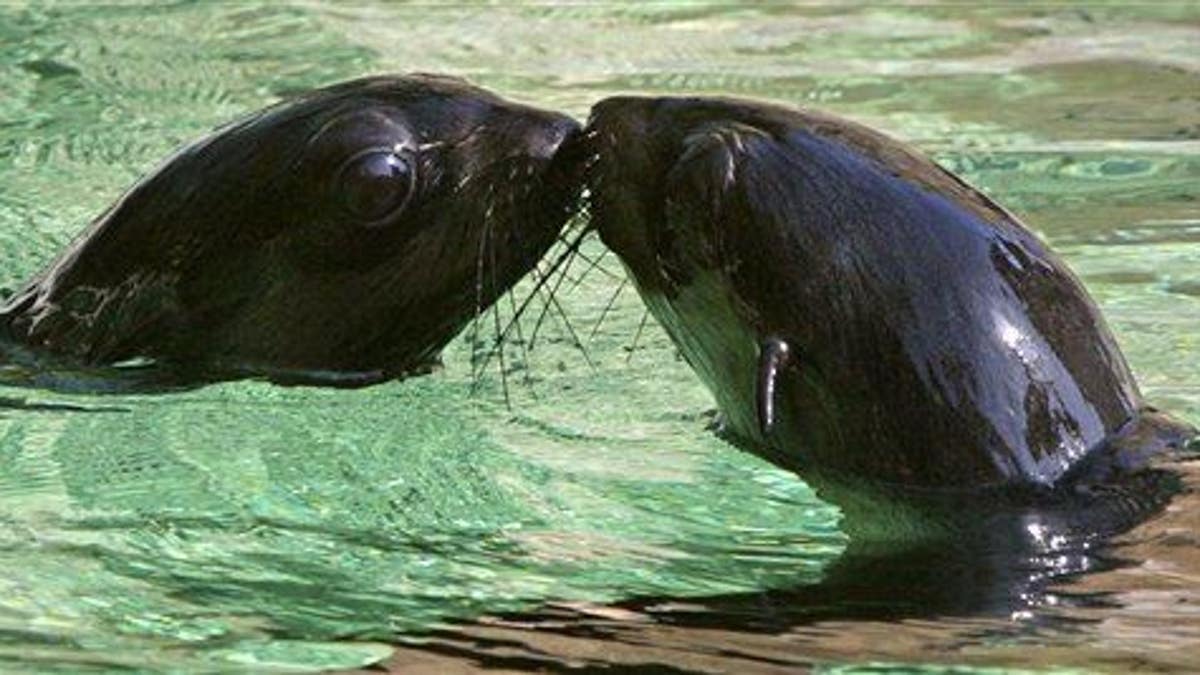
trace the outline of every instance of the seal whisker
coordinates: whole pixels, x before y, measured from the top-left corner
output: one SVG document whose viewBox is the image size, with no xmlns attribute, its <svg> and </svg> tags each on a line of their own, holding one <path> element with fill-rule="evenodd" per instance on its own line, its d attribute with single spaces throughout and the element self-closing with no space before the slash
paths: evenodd
<svg viewBox="0 0 1200 675">
<path fill-rule="evenodd" d="M 535 286 L 514 312 L 508 323 L 497 338 L 501 343 L 505 340 L 514 326 L 518 325 L 520 320 L 528 310 L 529 306 L 535 298 L 539 298 L 544 286 L 552 280 L 554 272 L 571 258 L 589 231 L 585 228 L 583 233 L 567 244 L 567 249 L 551 262 L 549 269 L 543 274 L 536 267 L 530 272 L 535 280 Z M 490 359 L 490 351 L 484 355 L 481 367 L 485 369 Z M 532 336 L 526 348 L 527 353 L 532 350 Z"/>
<path fill-rule="evenodd" d="M 521 356 L 524 367 L 522 368 L 523 378 L 523 382 L 529 391 L 530 395 L 537 399 L 537 393 L 533 386 L 533 380 L 530 374 L 530 357 L 527 345 L 524 339 L 523 332 L 519 321 L 514 324 L 516 332 L 516 341 L 521 350 Z M 511 312 L 515 315 L 517 310 L 517 306 L 515 296 L 515 292 L 510 291 L 506 294 L 509 299 Z M 499 335 L 504 336 L 503 331 Z"/>
<path fill-rule="evenodd" d="M 602 311 L 595 325 L 590 333 L 588 338 L 589 342 L 594 338 L 609 312 L 615 304 L 620 295 L 628 283 L 627 277 L 620 282 Z"/>
<path fill-rule="evenodd" d="M 507 336 L 509 327 L 515 328 L 517 341 L 521 350 L 522 380 L 532 397 L 537 398 L 530 374 L 530 359 L 527 345 L 524 339 L 523 330 L 519 321 L 507 324 L 502 331 L 497 302 L 497 311 L 494 316 L 496 324 L 493 349 L 503 350 L 508 343 Z M 520 229 L 509 232 L 518 251 L 524 251 L 526 246 Z M 515 297 L 515 290 L 510 288 L 506 293 L 513 316 L 517 315 L 517 305 Z M 499 288 L 496 284 L 495 273 L 497 268 L 495 243 L 493 240 L 491 249 L 492 273 L 493 285 Z M 502 360 L 501 365 L 502 374 L 508 369 Z M 527 164 L 528 171 L 532 175 L 533 164 Z M 506 405 L 508 400 L 507 383 L 505 382 Z M 529 186 L 528 192 L 533 192 L 533 186 Z M 532 269 L 536 269 L 536 265 L 532 265 Z M 514 202 L 513 209 L 517 208 Z"/>
<path fill-rule="evenodd" d="M 577 236 L 572 240 L 564 241 L 566 248 L 564 252 L 550 269 L 544 272 L 544 278 L 547 284 L 553 277 L 555 272 L 562 269 L 549 294 L 550 299 L 555 297 L 563 281 L 580 250 L 583 242 L 592 232 L 590 225 L 584 225 Z M 546 303 L 539 314 L 529 338 L 529 347 L 531 351 L 536 345 L 537 336 L 550 308 Z M 539 289 L 545 284 L 539 284 Z M 535 274 L 539 271 L 535 269 Z"/>
<path fill-rule="evenodd" d="M 501 324 L 498 307 L 494 304 L 491 310 L 494 323 L 494 328 L 497 334 L 492 349 L 497 355 L 501 380 L 502 393 L 506 409 L 511 413 L 513 411 L 507 378 L 507 366 L 503 340 L 501 338 Z"/>
<path fill-rule="evenodd" d="M 469 341 L 471 350 L 471 358 L 472 380 L 476 381 L 481 375 L 478 365 L 478 342 L 480 327 L 480 317 L 482 313 L 483 301 L 483 283 L 484 249 L 491 226 L 491 207 L 488 211 L 489 217 L 487 217 L 481 230 L 476 262 L 476 274 L 475 289 L 476 301 Z"/>
<path fill-rule="evenodd" d="M 497 352 L 501 379 L 502 391 L 506 409 L 511 413 L 513 409 L 510 396 L 507 378 L 507 366 L 498 305 L 494 303 L 491 311 L 493 318 L 496 334 L 493 349 Z M 491 292 L 495 293 L 498 286 L 496 278 L 496 249 L 494 237 L 494 229 L 490 229 L 488 237 L 488 249 L 490 262 Z"/>
<path fill-rule="evenodd" d="M 554 307 L 573 342 L 573 345 L 581 352 L 589 366 L 595 371 L 598 369 L 580 338 L 571 323 L 568 316 L 555 295 L 551 294 L 548 299 L 549 303 Z"/>
<path fill-rule="evenodd" d="M 617 273 L 601 265 L 600 264 L 610 252 L 606 247 L 599 256 L 592 258 L 581 252 L 579 254 L 580 258 L 590 265 L 573 281 L 573 285 L 566 290 L 572 291 L 578 287 L 586 278 L 589 273 L 595 270 L 615 280 L 625 281 L 627 277 Z"/>
<path fill-rule="evenodd" d="M 561 272 L 549 292 L 549 299 L 553 301 L 555 299 L 559 289 L 566 278 L 569 270 L 579 252 L 579 245 L 569 248 L 570 253 L 570 257 L 566 260 Z M 548 302 L 542 309 L 531 333 L 530 340 L 530 349 L 532 350 L 536 343 L 537 336 L 550 308 L 550 304 Z M 578 243 L 581 244 L 583 239 L 590 233 L 585 229 L 578 238 Z M 547 273 L 547 278 L 553 274 L 553 269 Z"/>
<path fill-rule="evenodd" d="M 644 309 L 643 314 L 631 344 L 628 348 L 626 363 L 630 362 L 647 323 L 650 313 L 648 309 Z"/>
</svg>

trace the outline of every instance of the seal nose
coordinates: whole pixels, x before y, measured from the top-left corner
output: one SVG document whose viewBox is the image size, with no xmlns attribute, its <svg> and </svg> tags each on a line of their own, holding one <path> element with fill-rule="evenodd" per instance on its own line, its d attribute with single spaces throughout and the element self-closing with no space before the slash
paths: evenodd
<svg viewBox="0 0 1200 675">
<path fill-rule="evenodd" d="M 531 142 L 529 149 L 530 154 L 539 159 L 551 159 L 567 139 L 571 138 L 579 134 L 583 128 L 578 122 L 567 116 L 554 113 L 555 114 L 547 114 L 546 124 L 543 125 L 541 133 Z"/>
<path fill-rule="evenodd" d="M 645 126 L 657 101 L 653 98 L 637 96 L 614 96 L 599 101 L 593 106 L 588 122 L 588 129 L 593 130 L 597 133 L 618 134 L 623 135 L 637 132 Z"/>
<path fill-rule="evenodd" d="M 598 101 L 592 108 L 587 125 L 583 132 L 584 142 L 594 159 L 589 182 L 596 188 L 601 184 L 622 184 L 635 191 L 641 191 L 658 182 L 662 174 L 673 165 L 673 161 L 655 161 L 671 149 L 664 145 L 663 129 L 655 116 L 662 99 L 642 96 L 615 96 Z M 594 188 L 593 193 L 604 191 Z"/>
</svg>

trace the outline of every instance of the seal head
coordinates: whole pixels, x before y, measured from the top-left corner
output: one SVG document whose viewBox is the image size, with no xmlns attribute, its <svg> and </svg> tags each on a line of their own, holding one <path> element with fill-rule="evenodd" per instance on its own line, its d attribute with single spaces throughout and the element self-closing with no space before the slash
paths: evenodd
<svg viewBox="0 0 1200 675">
<path fill-rule="evenodd" d="M 262 375 L 281 382 L 363 384 L 427 369 L 450 339 L 536 264 L 574 211 L 582 175 L 575 163 L 554 161 L 560 145 L 577 134 L 578 124 L 565 116 L 514 103 L 454 78 L 419 75 L 355 80 L 315 91 L 250 115 L 181 150 L 137 184 L 44 271 L 13 296 L 0 311 L 8 338 L 34 352 L 81 365 L 105 365 L 136 358 L 153 359 L 189 379 Z"/>
<path fill-rule="evenodd" d="M 1161 448 L 1178 444 L 1195 430 L 1145 409 L 1130 370 L 1094 302 L 1068 268 L 1010 213 L 912 149 L 871 129 L 827 114 L 730 99 L 617 97 L 598 103 L 585 133 L 597 157 L 589 179 L 594 222 L 603 240 L 623 261 L 648 306 L 716 398 L 727 431 L 755 452 L 784 467 L 804 473 L 817 470 L 895 485 L 943 488 L 1012 485 L 1053 486 L 1072 473 L 1098 477 L 1132 457 L 1137 465 Z M 1104 454 L 1103 470 L 1080 468 Z"/>
</svg>

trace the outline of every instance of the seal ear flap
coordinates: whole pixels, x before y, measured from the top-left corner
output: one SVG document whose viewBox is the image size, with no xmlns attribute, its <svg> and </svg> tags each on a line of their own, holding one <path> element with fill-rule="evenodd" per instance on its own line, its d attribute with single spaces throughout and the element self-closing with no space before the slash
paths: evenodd
<svg viewBox="0 0 1200 675">
<path fill-rule="evenodd" d="M 661 227 L 654 228 L 656 250 L 667 253 L 658 258 L 669 278 L 680 284 L 687 283 L 687 275 L 680 270 L 697 263 L 711 267 L 726 266 L 736 267 L 744 257 L 723 252 L 727 246 L 728 226 L 740 219 L 733 214 L 740 211 L 746 187 L 743 183 L 745 166 L 775 142 L 768 134 L 748 125 L 726 121 L 701 125 L 684 137 L 678 157 L 665 176 Z M 687 258 L 691 263 L 671 269 L 670 262 Z M 695 228 L 701 228 L 705 236 L 679 235 Z M 686 249 L 687 255 L 672 255 L 676 249 Z"/>
<path fill-rule="evenodd" d="M 765 437 L 769 435 L 773 429 L 777 418 L 776 398 L 780 373 L 792 360 L 792 350 L 787 342 L 777 336 L 769 336 L 761 342 L 756 383 L 756 406 L 760 433 Z"/>
<path fill-rule="evenodd" d="M 686 194 L 689 200 L 696 200 L 706 205 L 714 215 L 720 212 L 724 196 L 737 184 L 738 165 L 742 156 L 753 153 L 752 145 L 771 139 L 769 135 L 759 129 L 742 123 L 726 121 L 702 125 L 684 138 L 682 142 L 682 150 L 666 178 L 670 194 L 679 195 Z"/>
</svg>

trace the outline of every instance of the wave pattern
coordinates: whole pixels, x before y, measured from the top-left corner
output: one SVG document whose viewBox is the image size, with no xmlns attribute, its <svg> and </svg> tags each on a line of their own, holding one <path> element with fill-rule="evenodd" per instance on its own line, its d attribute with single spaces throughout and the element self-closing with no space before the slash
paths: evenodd
<svg viewBox="0 0 1200 675">
<path fill-rule="evenodd" d="M 968 661 L 1030 667 L 1054 663 L 1112 666 L 1115 652 L 1166 667 L 1180 661 L 1148 647 L 1143 621 L 1177 625 L 1183 647 L 1200 645 L 1189 606 L 1160 595 L 1124 614 L 1072 608 L 1071 631 L 1045 632 L 1038 620 L 831 624 L 783 635 L 726 632 L 719 639 L 739 652 L 721 655 L 697 635 L 650 627 L 602 604 L 646 594 L 677 598 L 680 612 L 702 612 L 687 599 L 800 585 L 817 580 L 845 545 L 834 511 L 799 480 L 738 452 L 710 435 L 712 402 L 622 279 L 620 265 L 591 240 L 559 286 L 562 312 L 541 299 L 504 346 L 506 359 L 472 375 L 517 305 L 505 301 L 449 349 L 443 373 L 354 392 L 279 388 L 247 381 L 157 397 L 73 397 L 0 389 L 0 629 L 0 668 L 264 671 L 358 667 L 387 658 L 396 639 L 434 639 L 428 631 L 455 621 L 443 653 L 514 643 L 514 634 L 479 618 L 554 606 L 553 621 L 581 613 L 581 628 L 624 637 L 625 659 L 676 658 L 695 667 L 739 670 L 846 662 Z M 129 184 L 181 144 L 240 114 L 307 87 L 368 73 L 425 70 L 459 74 L 511 96 L 584 116 L 593 100 L 614 92 L 723 93 L 829 108 L 911 140 L 1015 210 L 1062 251 L 1104 307 L 1151 400 L 1200 422 L 1200 257 L 1200 14 L 1183 3 L 1067 6 L 689 4 L 366 4 L 298 2 L 0 6 L 0 288 L 11 289 L 54 255 Z M 1127 592 L 1128 585 L 1097 575 L 1081 593 Z M 527 647 L 542 658 L 569 643 L 565 638 Z M 1148 584 L 1166 579 L 1148 563 L 1136 568 Z M 564 663 L 589 663 L 595 649 L 562 656 Z M 1145 561 L 1164 552 L 1132 548 Z"/>
</svg>

